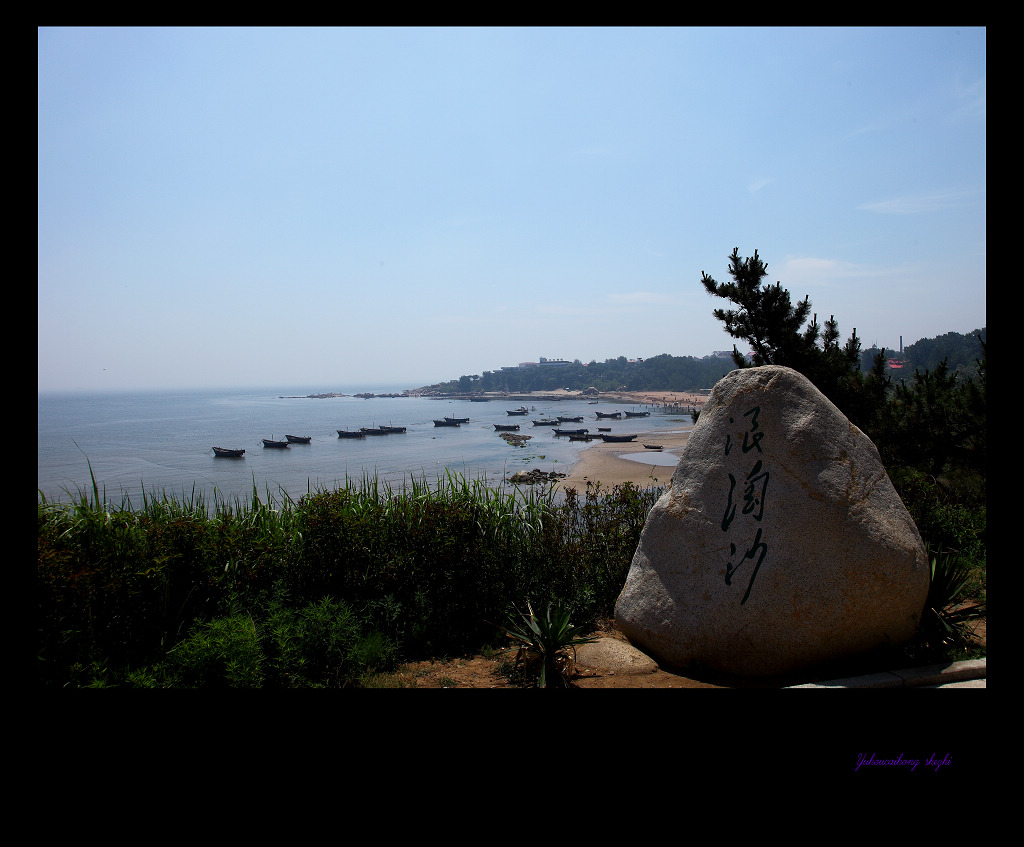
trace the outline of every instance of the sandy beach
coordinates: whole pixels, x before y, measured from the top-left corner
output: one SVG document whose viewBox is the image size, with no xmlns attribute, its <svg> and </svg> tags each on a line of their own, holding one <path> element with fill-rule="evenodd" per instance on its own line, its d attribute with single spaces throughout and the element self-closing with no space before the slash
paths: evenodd
<svg viewBox="0 0 1024 847">
<path fill-rule="evenodd" d="M 692 425 L 686 425 L 681 432 L 660 432 L 648 434 L 638 429 L 636 442 L 610 443 L 595 441 L 580 453 L 580 458 L 571 468 L 567 476 L 557 484 L 562 488 L 573 487 L 580 493 L 586 490 L 588 482 L 595 482 L 607 489 L 629 482 L 639 487 L 664 486 L 669 484 L 679 455 L 689 436 Z M 657 451 L 645 448 L 644 443 L 659 445 L 664 449 Z M 622 458 L 628 456 L 636 458 Z"/>
<path fill-rule="evenodd" d="M 558 482 L 558 486 L 564 488 L 573 487 L 579 492 L 585 492 L 588 482 L 594 482 L 606 489 L 629 482 L 639 487 L 665 486 L 669 484 L 680 453 L 687 441 L 692 424 L 681 425 L 678 431 L 653 433 L 643 429 L 643 419 L 636 419 L 636 442 L 608 443 L 596 440 L 580 453 L 580 457 L 566 477 Z M 676 405 L 700 409 L 707 398 L 703 395 L 689 392 L 669 391 L 647 391 L 643 392 L 616 392 L 612 394 L 601 394 L 602 402 L 610 401 L 636 405 Z M 644 443 L 660 445 L 663 450 L 657 451 L 646 448 Z"/>
</svg>

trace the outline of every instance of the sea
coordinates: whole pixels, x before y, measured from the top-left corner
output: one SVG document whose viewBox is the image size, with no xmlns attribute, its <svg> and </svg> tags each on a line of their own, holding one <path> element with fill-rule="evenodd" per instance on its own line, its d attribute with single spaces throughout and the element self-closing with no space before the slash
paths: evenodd
<svg viewBox="0 0 1024 847">
<path fill-rule="evenodd" d="M 502 488 L 516 471 L 535 469 L 567 473 L 589 444 L 554 435 L 550 426 L 534 426 L 531 421 L 583 414 L 584 422 L 564 424 L 564 428 L 597 428 L 596 412 L 651 410 L 650 418 L 599 421 L 615 434 L 663 430 L 676 431 L 693 424 L 689 415 L 603 400 L 594 406 L 585 399 L 472 401 L 464 399 L 405 396 L 353 397 L 367 389 L 331 389 L 333 396 L 315 397 L 324 389 L 292 387 L 242 391 L 220 390 L 117 393 L 39 393 L 38 398 L 38 493 L 49 502 L 68 502 L 92 491 L 93 477 L 106 503 L 141 507 L 145 494 L 191 502 L 199 494 L 207 504 L 249 502 L 255 489 L 260 499 L 297 500 L 307 493 L 334 489 L 372 477 L 396 490 L 413 480 L 433 487 L 450 472 Z M 337 431 L 382 425 L 407 427 L 404 433 L 353 439 L 340 438 Z M 522 448 L 509 445 L 494 429 L 495 424 L 519 423 L 519 434 L 533 436 Z M 293 444 L 286 449 L 265 448 L 261 439 L 284 440 L 287 435 L 311 436 L 310 444 Z M 246 450 L 241 459 L 215 457 L 213 446 Z M 458 427 L 436 427 L 432 421 L 449 417 L 469 418 Z M 645 454 L 645 462 L 660 461 L 675 464 L 679 457 L 668 454 Z M 510 417 L 506 410 L 527 406 L 527 416 Z"/>
</svg>

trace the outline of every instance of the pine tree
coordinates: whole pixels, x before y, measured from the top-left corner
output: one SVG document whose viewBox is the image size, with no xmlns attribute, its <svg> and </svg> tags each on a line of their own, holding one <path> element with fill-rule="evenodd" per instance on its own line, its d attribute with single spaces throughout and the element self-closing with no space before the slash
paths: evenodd
<svg viewBox="0 0 1024 847">
<path fill-rule="evenodd" d="M 719 282 L 702 271 L 702 284 L 708 293 L 736 304 L 736 309 L 716 308 L 713 312 L 731 336 L 747 341 L 751 349 L 751 363 L 734 347 L 732 356 L 738 368 L 774 364 L 792 368 L 803 374 L 853 421 L 862 427 L 874 417 L 879 397 L 884 397 L 885 389 L 864 378 L 860 366 L 861 344 L 855 329 L 843 347 L 839 345 L 839 326 L 833 314 L 822 328 L 816 315 L 804 326 L 811 312 L 809 296 L 793 305 L 789 291 L 778 282 L 773 285 L 764 282 L 769 270 L 756 251 L 752 257 L 742 259 L 735 247 L 729 258 L 729 272 L 733 282 Z"/>
</svg>

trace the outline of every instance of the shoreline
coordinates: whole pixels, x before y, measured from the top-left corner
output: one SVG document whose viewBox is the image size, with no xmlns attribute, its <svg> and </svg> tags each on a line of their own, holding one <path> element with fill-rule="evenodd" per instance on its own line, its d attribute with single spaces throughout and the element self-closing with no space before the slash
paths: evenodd
<svg viewBox="0 0 1024 847">
<path fill-rule="evenodd" d="M 678 431 L 663 431 L 655 432 L 639 430 L 636 442 L 618 443 L 597 442 L 582 450 L 566 477 L 558 481 L 559 489 L 573 488 L 585 492 L 588 483 L 595 483 L 607 489 L 629 482 L 639 488 L 670 485 L 675 466 L 693 428 L 693 423 L 681 425 Z M 608 401 L 641 405 L 661 405 L 688 406 L 700 410 L 708 397 L 695 392 L 673 391 L 637 391 L 633 392 L 614 392 L 601 395 L 602 404 Z M 638 454 L 651 454 L 659 456 L 663 461 L 666 454 L 676 456 L 676 462 L 671 465 L 644 462 Z M 643 446 L 645 442 L 663 445 L 663 451 L 649 451 Z M 638 455 L 636 459 L 620 458 L 624 455 Z"/>
<path fill-rule="evenodd" d="M 603 404 L 667 405 L 692 407 L 699 409 L 707 399 L 708 395 L 692 391 L 620 391 L 602 392 L 597 395 L 588 395 L 580 390 L 555 389 L 551 390 L 502 394 L 490 393 L 460 394 L 456 393 L 432 394 L 421 394 L 422 389 L 412 389 L 407 396 L 431 396 L 442 398 L 496 402 L 506 402 L 540 400 L 558 401 L 563 400 L 589 400 L 596 399 Z"/>
<path fill-rule="evenodd" d="M 678 431 L 638 432 L 636 442 L 615 443 L 602 442 L 593 444 L 583 449 L 565 477 L 557 481 L 558 489 L 575 488 L 579 491 L 585 491 L 588 483 L 595 483 L 607 489 L 629 482 L 639 488 L 669 485 L 679 457 L 688 440 L 693 424 L 687 424 Z M 663 462 L 666 455 L 675 456 L 676 461 L 671 464 L 657 464 L 643 461 L 644 455 L 658 456 Z M 644 442 L 661 444 L 662 451 L 651 451 L 644 447 Z M 636 456 L 636 459 L 621 457 L 625 455 Z"/>
</svg>

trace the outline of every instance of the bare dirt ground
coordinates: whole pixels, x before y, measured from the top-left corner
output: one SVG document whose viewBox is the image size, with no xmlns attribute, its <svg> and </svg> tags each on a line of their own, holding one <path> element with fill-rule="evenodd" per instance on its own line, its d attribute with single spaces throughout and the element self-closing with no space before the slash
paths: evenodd
<svg viewBox="0 0 1024 847">
<path fill-rule="evenodd" d="M 433 659 L 405 665 L 384 683 L 390 687 L 439 688 L 523 688 L 522 684 L 511 682 L 506 672 L 515 658 L 516 650 L 512 648 L 493 657 L 478 655 L 462 657 Z M 570 679 L 570 688 L 733 688 L 739 686 L 726 680 L 707 678 L 698 679 L 684 674 L 660 668 L 645 672 L 616 672 L 605 669 L 587 667 L 581 663 L 574 667 Z M 847 675 L 844 671 L 838 670 L 832 674 L 825 670 L 810 678 L 765 681 L 761 686 L 775 688 L 790 684 L 836 678 Z M 625 641 L 624 637 L 609 620 L 595 634 L 598 638 Z M 981 645 L 987 645 L 986 619 L 982 619 L 974 625 L 975 640 Z M 860 673 L 869 673 L 872 669 L 862 669 Z"/>
</svg>

